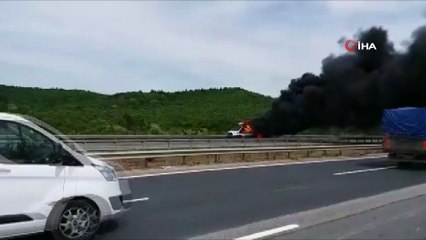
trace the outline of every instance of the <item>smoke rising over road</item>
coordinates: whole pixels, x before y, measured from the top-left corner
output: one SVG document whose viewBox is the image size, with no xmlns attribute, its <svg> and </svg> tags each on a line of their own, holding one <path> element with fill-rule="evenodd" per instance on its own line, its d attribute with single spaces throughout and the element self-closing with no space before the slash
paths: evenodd
<svg viewBox="0 0 426 240">
<path fill-rule="evenodd" d="M 268 136 L 287 134 L 293 134 L 311 128 L 332 127 L 365 129 L 376 125 L 380 122 L 383 108 L 388 108 L 408 106 L 426 106 L 426 26 L 422 26 L 414 31 L 406 51 L 398 52 L 394 50 L 393 43 L 389 41 L 387 31 L 380 27 L 373 27 L 365 31 L 360 32 L 357 41 L 374 43 L 377 49 L 376 51 L 358 51 L 337 56 L 329 56 L 322 60 L 322 70 L 319 76 L 309 73 L 305 73 L 299 78 L 293 79 L 286 90 L 282 90 L 280 97 L 274 101 L 270 110 L 262 117 L 252 120 L 252 124 L 256 131 Z"/>
</svg>

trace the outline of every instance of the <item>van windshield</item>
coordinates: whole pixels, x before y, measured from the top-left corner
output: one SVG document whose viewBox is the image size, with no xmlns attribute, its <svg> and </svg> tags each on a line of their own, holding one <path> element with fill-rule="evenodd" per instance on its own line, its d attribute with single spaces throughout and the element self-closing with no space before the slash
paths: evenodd
<svg viewBox="0 0 426 240">
<path fill-rule="evenodd" d="M 23 115 L 19 115 L 22 117 L 31 122 L 35 124 L 39 127 L 53 135 L 57 138 L 63 143 L 65 144 L 73 150 L 80 153 L 83 153 L 88 152 L 78 144 L 64 134 L 59 131 L 48 124 L 36 118 L 29 116 Z"/>
<path fill-rule="evenodd" d="M 234 127 L 230 130 L 233 131 L 238 131 L 243 127 L 240 125 L 238 125 Z"/>
</svg>

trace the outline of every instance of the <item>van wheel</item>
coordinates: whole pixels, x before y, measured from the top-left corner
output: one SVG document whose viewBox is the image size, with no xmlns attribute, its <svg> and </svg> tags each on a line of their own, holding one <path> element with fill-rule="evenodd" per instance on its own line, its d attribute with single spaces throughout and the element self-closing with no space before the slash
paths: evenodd
<svg viewBox="0 0 426 240">
<path fill-rule="evenodd" d="M 55 240 L 86 240 L 93 239 L 95 234 L 99 227 L 100 223 L 100 213 L 98 208 L 89 202 L 85 200 L 71 200 L 67 205 L 60 216 L 56 228 L 51 232 L 52 236 Z"/>
</svg>

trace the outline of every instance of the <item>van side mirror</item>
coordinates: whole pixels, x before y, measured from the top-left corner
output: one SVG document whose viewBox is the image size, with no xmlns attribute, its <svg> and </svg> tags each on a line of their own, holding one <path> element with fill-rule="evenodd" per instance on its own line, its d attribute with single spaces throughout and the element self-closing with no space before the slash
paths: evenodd
<svg viewBox="0 0 426 240">
<path fill-rule="evenodd" d="M 57 164 L 63 165 L 66 166 L 75 166 L 80 165 L 78 161 L 67 151 L 64 149 L 62 144 L 58 143 L 57 142 L 56 150 L 56 154 Z"/>
<path fill-rule="evenodd" d="M 64 150 L 62 145 L 59 143 L 54 143 L 54 151 L 53 156 L 50 157 L 54 159 L 53 160 L 51 163 L 53 165 L 63 165 L 63 161 L 64 159 L 63 155 Z"/>
<path fill-rule="evenodd" d="M 58 143 L 56 143 L 55 146 L 55 150 L 56 154 L 61 155 L 63 152 L 64 151 L 63 148 L 62 144 Z"/>
</svg>

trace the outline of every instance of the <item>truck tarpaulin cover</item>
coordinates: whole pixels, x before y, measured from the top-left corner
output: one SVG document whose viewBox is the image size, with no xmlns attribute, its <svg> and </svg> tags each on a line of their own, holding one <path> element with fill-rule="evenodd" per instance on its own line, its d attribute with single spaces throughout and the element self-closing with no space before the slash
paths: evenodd
<svg viewBox="0 0 426 240">
<path fill-rule="evenodd" d="M 403 136 L 426 139 L 426 108 L 420 108 L 406 107 L 408 108 L 386 109 L 383 111 L 382 128 L 384 133 L 393 136 Z"/>
</svg>

